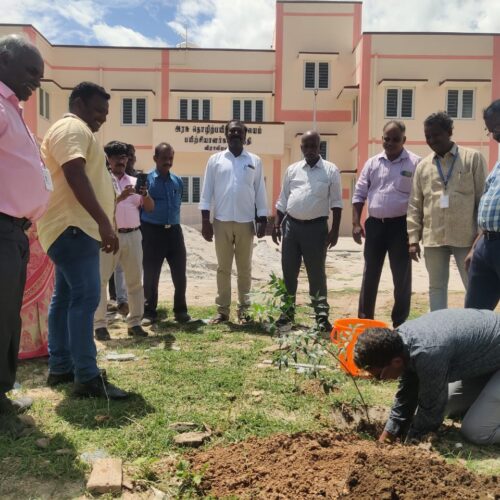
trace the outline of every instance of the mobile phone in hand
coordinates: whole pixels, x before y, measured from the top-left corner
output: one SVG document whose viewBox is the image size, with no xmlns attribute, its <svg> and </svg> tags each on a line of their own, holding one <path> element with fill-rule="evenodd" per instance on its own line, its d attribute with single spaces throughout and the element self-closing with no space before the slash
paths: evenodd
<svg viewBox="0 0 500 500">
<path fill-rule="evenodd" d="M 137 176 L 137 180 L 135 186 L 135 193 L 140 194 L 142 187 L 147 186 L 147 180 L 148 174 L 144 173 L 139 173 Z"/>
</svg>

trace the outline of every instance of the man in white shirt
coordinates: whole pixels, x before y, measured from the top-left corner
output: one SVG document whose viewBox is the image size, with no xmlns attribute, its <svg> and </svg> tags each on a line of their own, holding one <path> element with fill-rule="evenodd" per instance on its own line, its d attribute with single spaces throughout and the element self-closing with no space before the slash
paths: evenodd
<svg viewBox="0 0 500 500">
<path fill-rule="evenodd" d="M 233 256 L 236 262 L 238 293 L 238 319 L 242 324 L 249 320 L 247 312 L 250 302 L 251 274 L 251 265 L 255 220 L 258 239 L 264 236 L 267 222 L 267 201 L 262 162 L 259 157 L 244 150 L 247 128 L 241 121 L 233 120 L 226 124 L 225 133 L 228 147 L 225 151 L 212 155 L 207 163 L 199 207 L 202 213 L 202 234 L 205 240 L 211 242 L 215 235 L 215 246 L 218 263 L 217 274 L 217 315 L 210 321 L 214 324 L 229 321 L 231 297 L 231 273 Z M 210 223 L 210 211 L 213 203 L 214 221 Z"/>
<path fill-rule="evenodd" d="M 320 134 L 315 131 L 308 131 L 302 135 L 301 146 L 304 159 L 289 166 L 285 174 L 281 194 L 276 204 L 277 212 L 277 219 L 272 232 L 273 241 L 277 244 L 281 241 L 283 228 L 282 265 L 285 286 L 293 304 L 284 311 L 277 323 L 277 327 L 283 327 L 294 320 L 296 294 L 301 263 L 303 258 L 309 281 L 309 291 L 315 311 L 318 328 L 329 333 L 332 327 L 328 319 L 329 307 L 327 300 L 327 285 L 325 268 L 326 250 L 337 245 L 342 209 L 342 196 L 340 172 L 334 164 L 322 159 L 320 155 Z M 333 216 L 332 227 L 328 232 L 328 221 L 330 208 Z"/>
</svg>

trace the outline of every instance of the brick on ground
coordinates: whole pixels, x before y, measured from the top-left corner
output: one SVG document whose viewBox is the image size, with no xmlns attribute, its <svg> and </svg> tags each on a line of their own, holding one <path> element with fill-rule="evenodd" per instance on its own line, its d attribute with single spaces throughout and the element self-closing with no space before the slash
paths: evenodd
<svg viewBox="0 0 500 500">
<path fill-rule="evenodd" d="M 92 493 L 120 493 L 122 485 L 122 460 L 115 458 L 103 458 L 95 461 L 87 485 L 87 490 Z"/>
</svg>

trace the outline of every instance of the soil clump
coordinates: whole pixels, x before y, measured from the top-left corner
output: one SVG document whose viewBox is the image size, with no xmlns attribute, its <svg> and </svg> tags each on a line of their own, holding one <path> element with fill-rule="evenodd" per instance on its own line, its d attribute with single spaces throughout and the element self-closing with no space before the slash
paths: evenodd
<svg viewBox="0 0 500 500">
<path fill-rule="evenodd" d="M 488 478 L 475 475 L 463 467 L 446 464 L 443 458 L 431 452 L 411 446 L 383 445 L 356 437 L 330 431 L 314 433 L 303 432 L 293 435 L 276 435 L 266 438 L 254 438 L 226 447 L 216 447 L 189 456 L 194 470 L 204 471 L 201 486 L 204 494 L 222 498 L 260 499 L 273 500 L 321 498 L 334 499 L 342 498 L 395 500 L 402 499 L 500 499 L 500 482 L 496 477 Z"/>
</svg>

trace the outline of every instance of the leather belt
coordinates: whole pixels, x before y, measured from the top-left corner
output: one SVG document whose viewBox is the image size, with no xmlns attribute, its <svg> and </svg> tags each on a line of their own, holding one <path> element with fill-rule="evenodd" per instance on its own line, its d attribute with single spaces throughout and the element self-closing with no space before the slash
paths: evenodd
<svg viewBox="0 0 500 500">
<path fill-rule="evenodd" d="M 297 219 L 287 214 L 287 217 L 292 221 L 299 224 L 309 224 L 321 222 L 329 220 L 327 216 L 320 217 L 312 219 L 304 220 Z"/>
<path fill-rule="evenodd" d="M 369 218 L 379 221 L 383 223 L 390 222 L 396 222 L 406 220 L 407 216 L 405 215 L 402 216 L 394 217 L 379 218 L 370 216 Z"/>
<path fill-rule="evenodd" d="M 29 219 L 25 218 L 20 218 L 9 215 L 8 214 L 0 213 L 0 219 L 8 220 L 9 221 L 20 228 L 25 231 L 29 229 L 31 227 L 32 223 Z"/>
<path fill-rule="evenodd" d="M 136 231 L 140 229 L 140 227 L 137 227 L 133 228 L 120 228 L 118 229 L 118 233 L 128 233 Z"/>
<path fill-rule="evenodd" d="M 483 232 L 485 239 L 490 240 L 500 240 L 500 232 L 486 231 Z"/>
</svg>

